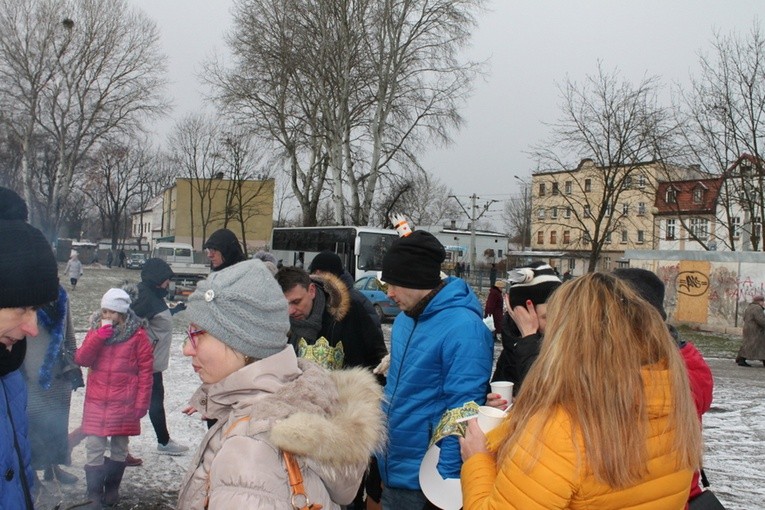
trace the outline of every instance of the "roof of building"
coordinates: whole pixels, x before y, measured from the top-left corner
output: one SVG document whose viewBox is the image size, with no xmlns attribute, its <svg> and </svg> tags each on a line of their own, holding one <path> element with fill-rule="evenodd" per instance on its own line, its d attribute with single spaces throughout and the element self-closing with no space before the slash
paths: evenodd
<svg viewBox="0 0 765 510">
<path fill-rule="evenodd" d="M 671 215 L 681 213 L 714 214 L 721 184 L 723 179 L 717 176 L 717 178 L 699 179 L 665 182 L 659 182 L 655 199 L 656 215 Z M 675 189 L 675 202 L 667 202 L 669 189 Z M 700 200 L 695 199 L 698 195 L 693 194 L 697 189 L 701 190 Z"/>
</svg>

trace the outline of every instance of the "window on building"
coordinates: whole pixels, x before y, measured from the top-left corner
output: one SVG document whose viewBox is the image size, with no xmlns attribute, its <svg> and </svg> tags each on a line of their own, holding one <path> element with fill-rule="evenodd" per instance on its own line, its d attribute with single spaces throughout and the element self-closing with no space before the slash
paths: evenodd
<svg viewBox="0 0 765 510">
<path fill-rule="evenodd" d="M 585 179 L 584 182 L 584 191 L 587 192 L 591 192 L 592 186 L 591 179 Z"/>
<path fill-rule="evenodd" d="M 545 219 L 545 210 L 543 207 L 539 207 L 541 208 L 538 208 L 537 215 L 538 219 Z"/>
<path fill-rule="evenodd" d="M 629 213 L 629 204 L 627 203 L 623 203 L 622 210 L 622 214 L 624 215 L 628 215 Z"/>
<path fill-rule="evenodd" d="M 638 182 L 637 186 L 640 190 L 645 188 L 647 183 L 646 180 L 646 176 L 643 174 L 639 174 L 638 177 Z"/>
<path fill-rule="evenodd" d="M 738 217 L 732 217 L 730 221 L 730 225 L 733 236 L 736 239 L 740 239 L 742 230 L 741 218 L 737 216 Z"/>
<path fill-rule="evenodd" d="M 704 195 L 704 190 L 701 186 L 697 187 L 693 190 L 693 202 L 697 204 L 698 204 L 702 203 Z"/>
<path fill-rule="evenodd" d="M 610 217 L 612 213 L 612 208 L 611 204 L 606 204 L 605 207 L 605 215 L 606 217 Z"/>
<path fill-rule="evenodd" d="M 563 244 L 569 244 L 570 242 L 570 231 L 566 230 L 567 231 L 563 231 Z"/>
<path fill-rule="evenodd" d="M 558 207 L 556 206 L 551 208 L 551 218 L 553 219 L 557 219 L 558 217 Z"/>
<path fill-rule="evenodd" d="M 637 243 L 639 244 L 643 244 L 645 240 L 644 237 L 644 231 L 642 230 L 638 230 L 637 233 Z"/>
<path fill-rule="evenodd" d="M 566 181 L 564 186 L 565 192 L 567 195 L 571 195 L 573 191 L 573 185 L 572 181 Z"/>
<path fill-rule="evenodd" d="M 546 184 L 544 183 L 540 183 L 539 186 L 539 195 L 540 197 L 544 197 L 546 194 Z"/>
<path fill-rule="evenodd" d="M 584 206 L 583 215 L 585 218 L 589 218 L 591 215 L 590 206 L 588 205 L 586 206 Z"/>
<path fill-rule="evenodd" d="M 670 187 L 671 188 L 668 188 L 666 192 L 665 199 L 666 203 L 668 203 L 673 204 L 677 202 L 677 193 L 675 189 Z"/>
<path fill-rule="evenodd" d="M 603 263 L 603 267 L 605 271 L 609 271 L 611 268 L 611 258 L 609 257 L 603 257 L 602 259 Z"/>
<path fill-rule="evenodd" d="M 665 228 L 666 240 L 676 240 L 676 221 L 677 220 L 673 219 L 666 220 Z"/>
<path fill-rule="evenodd" d="M 564 216 L 566 219 L 570 219 L 571 218 L 571 214 L 572 212 L 571 207 L 566 207 L 564 212 Z"/>
<path fill-rule="evenodd" d="M 623 188 L 626 189 L 630 189 L 632 186 L 632 176 L 626 176 L 623 181 Z"/>
<path fill-rule="evenodd" d="M 557 182 L 553 182 L 552 185 L 552 195 L 558 195 L 559 193 L 559 187 Z"/>
<path fill-rule="evenodd" d="M 541 231 L 539 231 L 537 235 L 537 244 L 542 245 L 544 244 L 544 233 Z"/>
<path fill-rule="evenodd" d="M 706 240 L 708 237 L 708 220 L 703 218 L 691 218 L 689 227 L 689 231 L 692 236 L 701 240 Z"/>
<path fill-rule="evenodd" d="M 612 240 L 612 234 L 611 232 L 607 232 L 604 237 L 604 243 L 607 244 L 611 244 Z"/>
<path fill-rule="evenodd" d="M 557 232 L 555 231 L 551 231 L 550 234 L 550 244 L 557 244 Z"/>
<path fill-rule="evenodd" d="M 641 216 L 645 215 L 646 213 L 646 203 L 642 202 L 641 201 L 638 205 L 638 215 Z"/>
<path fill-rule="evenodd" d="M 576 259 L 574 258 L 569 258 L 568 261 L 568 269 L 573 272 L 575 270 L 576 266 Z"/>
<path fill-rule="evenodd" d="M 591 237 L 589 232 L 584 232 L 583 235 L 583 241 L 586 245 L 591 243 Z"/>
<path fill-rule="evenodd" d="M 629 238 L 627 229 L 623 229 L 621 232 L 621 243 L 623 244 L 628 242 L 628 238 Z"/>
</svg>

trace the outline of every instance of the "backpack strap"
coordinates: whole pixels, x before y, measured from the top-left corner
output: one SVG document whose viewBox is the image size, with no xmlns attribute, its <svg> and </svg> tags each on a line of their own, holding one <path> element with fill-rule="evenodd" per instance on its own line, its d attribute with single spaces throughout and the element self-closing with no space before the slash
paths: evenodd
<svg viewBox="0 0 765 510">
<path fill-rule="evenodd" d="M 299 464 L 292 454 L 283 450 L 282 453 L 287 471 L 292 494 L 291 497 L 291 503 L 294 510 L 320 510 L 323 508 L 321 504 L 315 503 L 310 503 L 305 492 L 302 475 Z"/>
</svg>

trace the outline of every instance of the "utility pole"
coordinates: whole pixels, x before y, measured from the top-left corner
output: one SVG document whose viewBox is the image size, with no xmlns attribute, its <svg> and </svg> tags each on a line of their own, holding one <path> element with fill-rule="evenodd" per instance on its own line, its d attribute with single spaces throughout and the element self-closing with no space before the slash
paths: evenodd
<svg viewBox="0 0 765 510">
<path fill-rule="evenodd" d="M 471 200 L 471 207 L 470 212 L 463 206 L 458 197 L 454 195 L 450 195 L 450 198 L 454 198 L 458 204 L 470 221 L 471 238 L 470 239 L 470 265 L 471 271 L 475 271 L 476 267 L 475 263 L 476 259 L 476 254 L 475 227 L 477 220 L 481 218 L 488 210 L 491 204 L 498 201 L 496 200 L 491 200 L 484 204 L 483 209 L 479 214 L 476 214 L 478 207 L 475 202 L 480 198 L 474 193 L 469 197 Z"/>
</svg>

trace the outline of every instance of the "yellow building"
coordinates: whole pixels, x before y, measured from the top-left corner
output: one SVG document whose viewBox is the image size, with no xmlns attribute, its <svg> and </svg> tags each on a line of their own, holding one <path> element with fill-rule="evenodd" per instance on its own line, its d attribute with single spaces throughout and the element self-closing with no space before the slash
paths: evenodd
<svg viewBox="0 0 765 510">
<path fill-rule="evenodd" d="M 270 243 L 272 225 L 275 179 L 237 181 L 220 178 L 202 179 L 178 178 L 174 186 L 164 191 L 162 205 L 162 237 L 173 236 L 175 241 L 193 244 L 195 250 L 201 250 L 204 243 L 211 233 L 220 228 L 227 228 L 234 232 L 250 253 Z"/>
<path fill-rule="evenodd" d="M 659 162 L 648 162 L 625 166 L 605 168 L 598 166 L 590 159 L 585 159 L 573 170 L 538 172 L 532 175 L 531 246 L 533 250 L 565 252 L 558 272 L 579 275 L 587 273 L 590 256 L 595 245 L 601 248 L 596 269 L 607 271 L 627 262 L 624 258 L 624 250 L 653 249 L 656 241 L 653 218 L 654 195 L 659 181 L 671 180 L 693 173 L 693 169 L 669 166 Z"/>
</svg>

